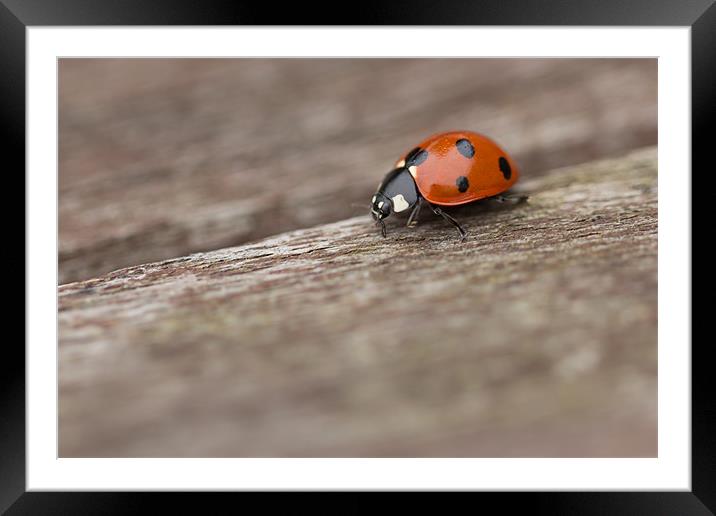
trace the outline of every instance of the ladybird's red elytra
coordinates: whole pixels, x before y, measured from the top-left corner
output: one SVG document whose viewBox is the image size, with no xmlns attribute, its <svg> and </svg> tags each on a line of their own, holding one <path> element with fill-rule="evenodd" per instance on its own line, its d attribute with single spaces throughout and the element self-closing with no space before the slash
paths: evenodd
<svg viewBox="0 0 716 516">
<path fill-rule="evenodd" d="M 371 204 L 371 215 L 381 227 L 382 233 L 386 235 L 384 219 L 394 213 L 411 213 L 407 225 L 412 225 L 416 220 L 421 204 L 426 202 L 434 212 L 455 226 L 464 240 L 466 232 L 455 219 L 443 211 L 442 207 L 458 206 L 482 199 L 498 196 L 509 189 L 518 181 L 520 173 L 514 161 L 496 142 L 481 134 L 470 131 L 452 131 L 431 136 L 403 155 L 380 184 Z M 527 198 L 519 197 L 518 202 Z"/>
</svg>

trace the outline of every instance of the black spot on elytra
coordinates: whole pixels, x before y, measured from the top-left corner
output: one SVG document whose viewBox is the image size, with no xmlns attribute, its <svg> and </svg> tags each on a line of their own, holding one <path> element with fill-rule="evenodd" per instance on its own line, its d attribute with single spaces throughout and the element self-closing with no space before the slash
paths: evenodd
<svg viewBox="0 0 716 516">
<path fill-rule="evenodd" d="M 405 156 L 405 160 L 406 162 L 415 156 L 421 150 L 420 147 L 417 147 L 413 149 Z"/>
<path fill-rule="evenodd" d="M 428 156 L 428 151 L 424 150 L 419 147 L 416 147 L 408 153 L 405 159 L 405 167 L 408 168 L 411 166 L 417 166 L 421 164 L 426 160 Z"/>
<path fill-rule="evenodd" d="M 473 157 L 475 153 L 474 147 L 470 141 L 466 139 L 460 139 L 455 144 L 459 152 L 465 157 L 469 159 Z"/>
<path fill-rule="evenodd" d="M 509 180 L 511 176 L 511 168 L 508 162 L 504 157 L 500 157 L 499 160 L 499 168 L 503 175 L 505 179 Z"/>
<path fill-rule="evenodd" d="M 469 183 L 467 178 L 464 176 L 459 176 L 456 180 L 456 184 L 459 192 L 463 193 L 463 192 L 467 191 L 469 187 Z"/>
</svg>

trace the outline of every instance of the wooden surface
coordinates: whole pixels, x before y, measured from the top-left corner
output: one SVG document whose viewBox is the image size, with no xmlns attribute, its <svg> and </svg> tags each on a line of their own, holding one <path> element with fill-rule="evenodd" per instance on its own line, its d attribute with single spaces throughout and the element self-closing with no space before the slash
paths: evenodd
<svg viewBox="0 0 716 516">
<path fill-rule="evenodd" d="M 531 195 L 529 203 L 517 206 L 482 204 L 455 211 L 471 235 L 460 245 L 452 228 L 426 212 L 415 230 L 391 224 L 385 240 L 365 215 L 294 231 L 249 244 L 123 269 L 91 280 L 59 286 L 59 451 L 61 456 L 550 456 L 657 456 L 657 178 L 656 147 L 608 159 L 526 177 L 521 187 Z M 335 138 L 352 170 L 362 170 L 393 155 L 394 142 L 376 140 L 375 151 Z M 298 163 L 291 157 L 307 155 L 296 142 L 272 158 L 284 174 Z M 225 134 L 215 143 L 230 155 L 233 141 Z M 257 168 L 267 157 L 257 148 L 254 157 Z M 220 175 L 218 162 L 205 170 Z M 530 145 L 521 146 L 514 145 L 527 157 Z"/>
<path fill-rule="evenodd" d="M 344 219 L 361 214 L 377 183 L 399 155 L 433 132 L 465 128 L 489 134 L 507 149 L 522 166 L 524 177 L 536 177 L 553 168 L 620 154 L 634 148 L 656 144 L 657 60 L 603 59 L 436 59 L 406 59 L 310 60 L 288 59 L 191 60 L 60 59 L 59 69 L 59 283 L 87 279 L 115 269 L 248 242 L 286 231 Z"/>
</svg>

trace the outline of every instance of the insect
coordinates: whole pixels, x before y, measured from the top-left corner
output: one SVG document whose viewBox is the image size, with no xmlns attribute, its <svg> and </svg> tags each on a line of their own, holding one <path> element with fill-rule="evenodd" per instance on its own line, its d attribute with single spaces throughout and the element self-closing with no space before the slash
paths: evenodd
<svg viewBox="0 0 716 516">
<path fill-rule="evenodd" d="M 384 238 L 387 234 L 384 219 L 392 214 L 409 213 L 407 227 L 414 227 L 422 204 L 426 203 L 435 214 L 440 216 L 455 227 L 463 242 L 468 234 L 456 219 L 444 211 L 444 207 L 458 206 L 482 199 L 491 198 L 501 202 L 523 202 L 528 196 L 516 196 L 500 195 L 516 183 L 519 177 L 519 170 L 509 155 L 492 140 L 481 134 L 469 131 L 452 131 L 431 136 L 399 159 L 380 184 L 371 202 L 371 216 L 380 227 Z"/>
</svg>

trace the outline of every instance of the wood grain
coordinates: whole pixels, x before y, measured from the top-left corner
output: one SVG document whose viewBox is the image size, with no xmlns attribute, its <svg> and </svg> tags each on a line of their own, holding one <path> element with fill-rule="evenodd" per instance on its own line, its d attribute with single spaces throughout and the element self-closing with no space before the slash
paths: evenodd
<svg viewBox="0 0 716 516">
<path fill-rule="evenodd" d="M 129 268 L 59 288 L 59 451 L 61 457 L 383 456 L 582 457 L 657 455 L 657 185 L 656 148 L 647 148 L 620 157 L 548 172 L 524 181 L 523 188 L 532 196 L 527 204 L 512 206 L 484 203 L 454 211 L 471 235 L 460 245 L 453 229 L 431 214 L 424 214 L 417 228 L 409 229 L 393 223 L 385 240 L 365 216 L 289 232 L 253 243 Z"/>
<path fill-rule="evenodd" d="M 399 155 L 431 133 L 462 128 L 489 134 L 513 154 L 527 177 L 535 177 L 549 169 L 619 154 L 637 147 L 656 144 L 657 61 L 653 59 L 193 59 L 61 59 L 59 67 L 59 283 L 85 279 L 123 267 L 244 243 L 283 232 L 359 215 L 378 182 Z"/>
</svg>

